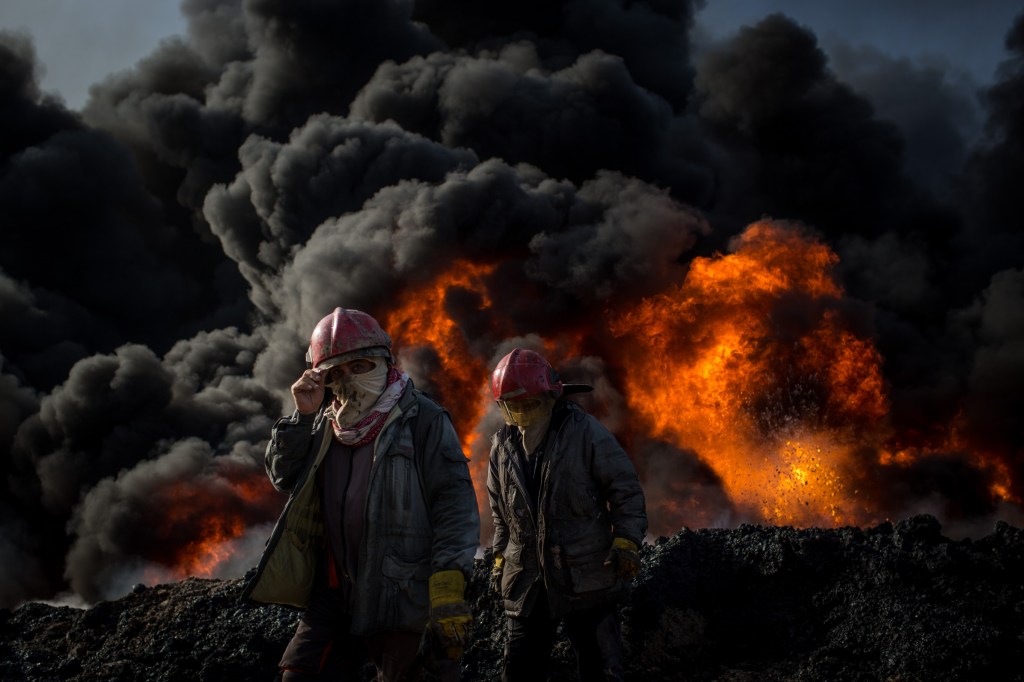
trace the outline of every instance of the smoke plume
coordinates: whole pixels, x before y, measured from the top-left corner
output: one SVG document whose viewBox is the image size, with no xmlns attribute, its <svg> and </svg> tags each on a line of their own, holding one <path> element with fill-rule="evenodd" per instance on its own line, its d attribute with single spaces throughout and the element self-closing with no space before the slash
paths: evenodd
<svg viewBox="0 0 1024 682">
<path fill-rule="evenodd" d="M 1016 203 L 1024 156 L 1024 14 L 1007 30 L 1006 57 L 992 86 L 978 92 L 947 65 L 910 63 L 851 48 L 826 53 L 811 30 L 778 13 L 698 51 L 691 40 L 699 1 L 475 3 L 398 0 L 184 0 L 188 31 L 93 87 L 80 113 L 39 89 L 40 65 L 28 36 L 0 31 L 0 217 L 0 454 L 0 607 L 71 592 L 89 601 L 116 596 L 138 582 L 239 573 L 251 564 L 285 499 L 266 483 L 261 458 L 273 421 L 291 409 L 287 388 L 302 369 L 309 332 L 335 306 L 364 309 L 388 327 L 405 370 L 450 409 L 480 489 L 497 414 L 485 393 L 489 370 L 516 344 L 544 351 L 568 381 L 586 381 L 597 389 L 577 398 L 615 433 L 636 463 L 647 493 L 652 533 L 753 522 L 817 525 L 866 524 L 926 511 L 963 533 L 987 531 L 994 520 L 1024 521 L 1024 431 L 1017 413 L 1024 402 L 1024 238 Z M 487 510 L 481 544 L 490 542 Z"/>
</svg>

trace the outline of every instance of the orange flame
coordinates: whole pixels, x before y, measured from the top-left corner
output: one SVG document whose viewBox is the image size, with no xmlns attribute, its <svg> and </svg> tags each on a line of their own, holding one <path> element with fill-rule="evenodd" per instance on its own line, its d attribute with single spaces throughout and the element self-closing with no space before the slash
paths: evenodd
<svg viewBox="0 0 1024 682">
<path fill-rule="evenodd" d="M 695 452 L 719 476 L 730 499 L 746 514 L 768 522 L 798 525 L 856 523 L 872 521 L 870 512 L 846 483 L 845 468 L 856 465 L 853 454 L 860 444 L 883 441 L 887 408 L 880 357 L 870 340 L 845 327 L 833 306 L 843 291 L 830 273 L 838 258 L 825 246 L 793 229 L 766 222 L 752 224 L 734 243 L 732 255 L 695 259 L 684 282 L 673 291 L 651 297 L 612 323 L 612 331 L 632 348 L 622 356 L 628 405 L 649 435 Z M 794 326 L 803 332 L 792 337 Z"/>
<path fill-rule="evenodd" d="M 825 244 L 797 229 L 768 221 L 753 224 L 732 242 L 732 254 L 694 259 L 682 284 L 593 321 L 611 330 L 617 345 L 598 353 L 617 373 L 629 412 L 630 434 L 692 451 L 718 476 L 725 494 L 743 519 L 803 526 L 877 523 L 885 516 L 861 485 L 865 453 L 876 452 L 883 467 L 914 458 L 933 450 L 904 448 L 900 456 L 886 455 L 894 441 L 881 357 L 870 337 L 843 313 L 843 290 L 832 272 L 839 259 Z M 406 292 L 386 321 L 400 348 L 428 347 L 437 354 L 438 370 L 431 376 L 438 398 L 449 408 L 468 457 L 473 452 L 487 407 L 486 388 L 490 369 L 445 307 L 453 290 L 473 295 L 484 313 L 492 307 L 487 278 L 495 266 L 461 260 L 428 284 Z M 651 499 L 648 506 L 667 516 L 661 526 L 676 526 L 714 518 L 699 500 Z M 574 329 L 543 340 L 550 360 L 556 365 L 596 342 L 595 329 Z M 994 473 L 993 496 L 1007 500 L 1011 477 L 995 458 L 981 458 L 978 465 Z M 484 355 L 508 335 L 497 314 L 489 314 Z M 471 464 L 482 514 L 487 496 L 483 488 L 485 462 L 478 456 Z"/>
<path fill-rule="evenodd" d="M 802 526 L 867 525 L 881 521 L 886 513 L 862 486 L 866 467 L 910 467 L 920 458 L 936 452 L 970 452 L 972 466 L 989 474 L 991 498 L 1019 503 L 1011 471 L 997 455 L 977 451 L 961 441 L 956 423 L 934 430 L 929 441 L 893 432 L 881 356 L 868 335 L 844 313 L 843 291 L 832 272 L 839 259 L 826 245 L 797 229 L 766 220 L 749 226 L 731 245 L 731 254 L 693 259 L 684 281 L 664 292 L 593 318 L 594 327 L 564 330 L 557 337 L 540 339 L 555 366 L 583 352 L 601 355 L 628 409 L 629 440 L 666 443 L 682 452 L 692 452 L 717 477 L 724 495 L 742 520 Z M 514 335 L 492 307 L 489 277 L 497 266 L 460 260 L 430 282 L 406 290 L 382 323 L 395 339 L 398 355 L 423 351 L 432 354 L 437 366 L 420 379 L 449 411 L 472 469 L 482 519 L 486 521 L 485 457 L 470 455 L 487 451 L 477 442 L 488 411 L 489 356 L 501 341 Z M 233 507 L 211 512 L 209 493 L 181 482 L 169 491 L 170 528 L 179 523 L 195 529 L 193 542 L 179 550 L 172 563 L 180 575 L 212 575 L 246 525 Z M 647 498 L 653 529 L 709 524 L 717 515 L 684 484 L 669 483 L 659 499 Z M 228 497 L 256 507 L 268 499 L 266 480 L 235 476 Z M 452 312 L 453 293 L 462 309 L 475 306 L 487 338 L 470 338 Z M 601 343 L 609 329 L 614 345 L 601 349 Z"/>
<path fill-rule="evenodd" d="M 490 309 L 491 303 L 484 279 L 495 269 L 493 264 L 478 264 L 458 259 L 448 270 L 426 285 L 405 291 L 395 309 L 384 319 L 384 326 L 394 337 L 398 354 L 420 348 L 430 349 L 437 355 L 438 369 L 429 379 L 436 384 L 430 392 L 448 409 L 454 426 L 462 441 L 463 452 L 469 458 L 473 480 L 477 482 L 477 500 L 481 516 L 490 512 L 485 507 L 487 496 L 481 485 L 486 477 L 486 461 L 472 458 L 473 447 L 478 438 L 476 426 L 484 416 L 488 402 L 486 388 L 489 371 L 482 360 L 470 351 L 468 340 L 461 329 L 445 310 L 450 292 L 461 290 L 477 297 L 479 310 Z"/>
<path fill-rule="evenodd" d="M 152 527 L 153 546 L 149 557 L 168 570 L 161 571 L 155 567 L 149 569 L 144 579 L 147 584 L 193 576 L 210 578 L 218 576 L 221 568 L 236 552 L 236 543 L 255 522 L 271 520 L 280 501 L 270 493 L 270 485 L 262 471 L 220 471 L 220 475 L 199 477 L 195 480 L 176 482 L 160 490 L 156 507 L 160 510 L 159 519 Z"/>
<path fill-rule="evenodd" d="M 491 305 L 483 279 L 495 269 L 493 265 L 476 264 L 460 259 L 445 273 L 423 287 L 405 291 L 396 308 L 385 318 L 384 327 L 393 334 L 398 352 L 423 346 L 431 349 L 438 355 L 439 369 L 431 378 L 437 385 L 437 395 L 450 411 L 457 432 L 463 435 L 463 451 L 469 457 L 476 436 L 472 427 L 481 419 L 487 404 L 481 400 L 481 388 L 489 371 L 481 360 L 470 353 L 466 337 L 456 323 L 445 313 L 447 297 L 452 290 L 461 289 L 479 295 L 479 309 L 488 309 Z"/>
<path fill-rule="evenodd" d="M 902 467 L 909 467 L 922 458 L 939 453 L 969 453 L 970 460 L 974 468 L 987 473 L 990 481 L 988 488 L 991 499 L 1019 505 L 1024 504 L 1024 499 L 1019 495 L 1014 493 L 1014 473 L 1003 457 L 968 442 L 962 434 L 963 413 L 958 413 L 948 424 L 937 426 L 928 434 L 903 434 L 899 437 L 891 439 L 878 454 L 879 463 L 887 466 Z"/>
</svg>

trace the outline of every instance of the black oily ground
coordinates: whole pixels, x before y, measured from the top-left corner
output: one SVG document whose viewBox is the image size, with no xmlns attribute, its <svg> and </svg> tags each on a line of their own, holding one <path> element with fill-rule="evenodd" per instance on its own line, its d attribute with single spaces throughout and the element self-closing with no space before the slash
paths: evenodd
<svg viewBox="0 0 1024 682">
<path fill-rule="evenodd" d="M 944 536 L 934 516 L 918 516 L 869 528 L 816 529 L 747 525 L 734 529 L 686 529 L 642 547 L 642 567 L 630 596 L 621 608 L 627 679 L 648 682 L 664 680 L 775 681 L 1024 681 L 1024 530 L 999 522 L 985 538 L 952 540 Z M 66 680 L 211 681 L 276 679 L 278 660 L 294 629 L 299 613 L 287 608 L 249 605 L 238 601 L 243 581 L 191 579 L 172 584 L 135 588 L 128 596 L 83 610 L 32 603 L 0 612 L 0 678 L 6 682 Z M 476 615 L 473 639 L 463 660 L 464 680 L 499 680 L 505 623 L 497 597 L 488 589 L 489 557 L 477 561 L 467 593 Z M 562 637 L 552 653 L 548 680 L 575 680 L 573 655 Z"/>
</svg>

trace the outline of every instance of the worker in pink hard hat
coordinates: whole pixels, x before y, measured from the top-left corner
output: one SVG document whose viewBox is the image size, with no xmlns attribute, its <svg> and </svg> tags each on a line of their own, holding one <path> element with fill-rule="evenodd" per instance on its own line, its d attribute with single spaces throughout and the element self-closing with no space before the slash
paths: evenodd
<svg viewBox="0 0 1024 682">
<path fill-rule="evenodd" d="M 632 462 L 611 433 L 599 421 L 565 396 L 576 392 L 593 390 L 587 384 L 564 384 L 548 361 L 533 350 L 517 348 L 498 361 L 491 378 L 492 394 L 507 424 L 493 436 L 486 484 L 494 523 L 493 556 L 493 583 L 503 599 L 508 631 L 502 679 L 507 682 L 544 680 L 559 622 L 576 651 L 580 680 L 622 680 L 624 675 L 617 605 L 623 600 L 640 565 L 639 548 L 647 529 L 645 498 Z"/>
<path fill-rule="evenodd" d="M 291 387 L 295 411 L 275 424 L 266 454 L 266 469 L 275 488 L 291 493 L 254 576 L 243 593 L 248 600 L 302 607 L 302 616 L 280 663 L 283 680 L 361 679 L 361 666 L 368 657 L 377 667 L 378 680 L 416 680 L 424 669 L 443 679 L 458 679 L 461 656 L 469 636 L 473 617 L 463 595 L 479 542 L 479 517 L 468 462 L 446 410 L 414 387 L 409 377 L 395 366 L 390 337 L 372 316 L 358 310 L 337 308 L 315 325 L 307 354 L 308 367 Z"/>
</svg>

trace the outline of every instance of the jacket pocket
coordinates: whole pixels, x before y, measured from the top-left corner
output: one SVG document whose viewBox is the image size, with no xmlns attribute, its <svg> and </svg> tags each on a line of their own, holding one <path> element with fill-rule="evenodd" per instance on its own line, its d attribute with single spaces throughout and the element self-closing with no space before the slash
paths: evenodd
<svg viewBox="0 0 1024 682">
<path fill-rule="evenodd" d="M 431 571 L 429 559 L 417 561 L 409 561 L 391 554 L 384 554 L 382 566 L 382 573 L 385 577 L 381 602 L 381 615 L 384 622 L 395 628 L 411 627 L 417 629 L 424 626 L 429 612 L 429 602 L 428 581 Z"/>
<path fill-rule="evenodd" d="M 562 546 L 562 555 L 568 571 L 573 592 L 578 594 L 611 588 L 617 580 L 613 566 L 604 566 L 603 563 L 610 549 L 612 538 L 609 530 L 597 522 L 583 522 L 575 526 L 563 536 L 566 541 Z"/>
</svg>

